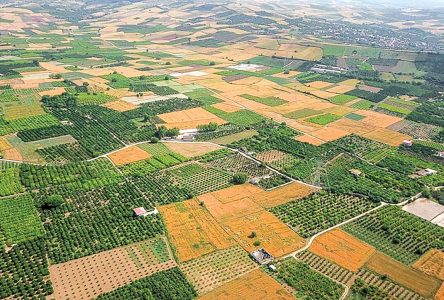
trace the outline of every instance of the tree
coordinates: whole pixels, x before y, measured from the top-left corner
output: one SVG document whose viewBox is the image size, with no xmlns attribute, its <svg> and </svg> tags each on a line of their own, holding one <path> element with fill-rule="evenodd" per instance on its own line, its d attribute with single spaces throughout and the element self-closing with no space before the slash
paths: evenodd
<svg viewBox="0 0 444 300">
<path fill-rule="evenodd" d="M 247 181 L 248 177 L 246 173 L 239 172 L 241 173 L 237 173 L 234 175 L 233 176 L 232 182 L 235 184 L 243 184 Z"/>
<path fill-rule="evenodd" d="M 45 198 L 44 199 L 41 203 L 41 206 L 40 204 L 41 209 L 50 209 L 55 208 L 59 206 L 64 203 L 64 200 L 62 196 L 57 194 L 53 194 L 55 195 L 51 195 Z"/>
<path fill-rule="evenodd" d="M 255 238 L 257 235 L 255 231 L 252 231 L 250 235 L 247 237 L 251 238 Z"/>
</svg>

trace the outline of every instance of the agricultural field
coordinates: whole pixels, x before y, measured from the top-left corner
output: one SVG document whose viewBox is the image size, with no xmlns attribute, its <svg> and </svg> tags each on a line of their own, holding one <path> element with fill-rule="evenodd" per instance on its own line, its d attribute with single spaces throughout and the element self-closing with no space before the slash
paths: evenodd
<svg viewBox="0 0 444 300">
<path fill-rule="evenodd" d="M 25 195 L 17 196 L 5 199 L 1 199 L 0 204 L 0 230 L 1 228 L 0 237 L 1 244 L 2 248 L 6 245 L 10 246 L 24 241 L 31 240 L 44 234 L 43 227 L 39 220 L 38 214 L 30 196 L 27 194 Z"/>
<path fill-rule="evenodd" d="M 302 236 L 306 238 L 314 235 L 324 230 L 367 211 L 379 205 L 367 199 L 349 195 L 344 195 L 332 193 L 327 193 L 322 191 L 309 197 L 294 201 L 272 208 L 270 211 Z"/>
<path fill-rule="evenodd" d="M 426 298 L 431 298 L 440 287 L 442 282 L 419 271 L 406 266 L 399 262 L 377 251 L 366 264 L 366 268 L 371 271 L 381 275 L 386 276 L 395 282 L 413 291 Z"/>
<path fill-rule="evenodd" d="M 348 1 L 346 6 L 328 1 L 290 3 L 279 1 L 210 1 L 8 0 L 2 2 L 0 12 L 0 299 L 86 299 L 266 299 L 345 300 L 396 299 L 419 300 L 443 298 L 444 174 L 444 27 L 439 8 L 429 8 L 427 2 L 416 3 L 418 10 L 404 9 L 411 4 L 403 3 L 392 7 Z"/>
<path fill-rule="evenodd" d="M 313 269 L 336 281 L 346 285 L 350 285 L 354 280 L 354 273 L 332 262 L 313 253 L 309 251 L 304 251 L 297 254 L 297 259 L 302 261 L 307 264 Z"/>
<path fill-rule="evenodd" d="M 442 238 L 444 230 L 443 228 L 405 212 L 398 207 L 390 206 L 376 211 L 348 224 L 343 226 L 344 230 L 373 246 L 378 250 L 403 263 L 409 265 L 413 263 L 421 257 L 421 255 L 433 248 L 443 249 L 443 242 Z"/>
<path fill-rule="evenodd" d="M 162 206 L 159 209 L 168 232 L 169 239 L 173 246 L 179 261 L 181 262 L 196 258 L 219 249 L 225 249 L 234 246 L 234 242 L 222 228 L 202 206 L 194 200 L 189 200 L 184 202 L 180 202 Z"/>
<path fill-rule="evenodd" d="M 367 262 L 374 252 L 374 248 L 353 237 L 339 229 L 334 229 L 318 237 L 310 247 L 309 251 L 334 263 L 350 271 L 355 272 L 363 266 Z"/>
<path fill-rule="evenodd" d="M 180 267 L 181 269 L 195 287 L 198 294 L 204 294 L 234 279 L 255 269 L 256 265 L 249 257 L 247 253 L 241 248 L 237 246 L 223 250 L 219 250 L 206 255 L 194 260 L 182 263 Z"/>
<path fill-rule="evenodd" d="M 270 276 L 259 270 L 254 270 L 242 276 L 223 285 L 200 297 L 199 299 L 207 300 L 214 299 L 227 299 L 235 297 L 247 298 L 252 297 L 263 298 L 290 299 L 294 299 L 292 295 L 281 285 Z"/>
<path fill-rule="evenodd" d="M 53 284 L 54 294 L 55 298 L 85 298 L 96 297 L 101 294 L 106 293 L 137 280 L 151 275 L 160 272 L 174 268 L 176 264 L 169 252 L 169 249 L 163 237 L 153 239 L 103 252 L 96 255 L 85 257 L 68 262 L 52 265 L 50 267 L 50 276 Z"/>
<path fill-rule="evenodd" d="M 343 287 L 337 283 L 310 268 L 307 264 L 290 259 L 288 259 L 281 262 L 277 265 L 278 273 L 277 278 L 283 281 L 294 289 L 294 296 L 298 298 L 317 299 L 339 299 L 343 292 Z"/>
</svg>

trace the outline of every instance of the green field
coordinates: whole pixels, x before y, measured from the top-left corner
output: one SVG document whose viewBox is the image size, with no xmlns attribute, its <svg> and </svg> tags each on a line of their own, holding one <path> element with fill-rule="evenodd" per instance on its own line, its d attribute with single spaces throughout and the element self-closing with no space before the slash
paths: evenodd
<svg viewBox="0 0 444 300">
<path fill-rule="evenodd" d="M 264 98 L 250 95 L 246 94 L 240 95 L 240 96 L 246 99 L 250 100 L 267 105 L 268 106 L 272 106 L 272 107 L 281 105 L 287 103 L 289 103 L 288 102 L 284 100 L 277 97 L 266 97 Z"/>
<path fill-rule="evenodd" d="M 321 125 L 326 125 L 330 123 L 338 120 L 342 118 L 340 116 L 328 113 L 326 114 L 325 114 L 317 116 L 307 119 L 307 121 L 313 123 Z"/>
<path fill-rule="evenodd" d="M 29 195 L 18 196 L 4 199 L 0 199 L 0 246 L 16 244 L 43 235 L 43 228 L 33 202 Z"/>
</svg>

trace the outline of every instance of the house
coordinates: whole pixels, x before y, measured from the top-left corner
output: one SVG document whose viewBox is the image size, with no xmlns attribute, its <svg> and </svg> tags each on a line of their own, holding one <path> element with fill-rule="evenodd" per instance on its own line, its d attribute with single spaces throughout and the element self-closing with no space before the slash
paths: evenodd
<svg viewBox="0 0 444 300">
<path fill-rule="evenodd" d="M 145 217 L 149 215 L 153 215 L 158 214 L 158 212 L 157 208 L 153 208 L 155 209 L 149 212 L 148 212 L 144 209 L 146 208 L 140 207 L 133 209 L 133 212 L 136 217 Z"/>
<path fill-rule="evenodd" d="M 252 178 L 250 181 L 251 184 L 258 185 L 261 179 L 260 177 L 254 177 L 256 178 Z"/>
<path fill-rule="evenodd" d="M 416 172 L 416 176 L 417 175 L 421 177 L 437 174 L 437 171 L 432 169 L 428 169 L 430 168 L 426 169 L 423 169 Z"/>
<path fill-rule="evenodd" d="M 138 217 L 143 216 L 147 216 L 148 212 L 142 207 L 138 207 L 138 208 L 133 209 L 134 215 Z"/>
<path fill-rule="evenodd" d="M 276 272 L 277 269 L 275 265 L 269 264 L 271 265 L 268 265 L 269 270 L 274 271 L 272 272 Z"/>
<path fill-rule="evenodd" d="M 439 151 L 437 154 L 438 157 L 443 158 L 444 158 L 444 151 Z"/>
<path fill-rule="evenodd" d="M 402 146 L 411 147 L 413 144 L 414 143 L 410 140 L 404 140 L 402 144 L 404 145 Z"/>
<path fill-rule="evenodd" d="M 350 169 L 349 172 L 355 177 L 361 177 L 363 175 L 362 171 L 361 171 L 357 169 Z"/>
<path fill-rule="evenodd" d="M 186 142 L 190 142 L 194 141 L 195 138 L 194 135 L 190 134 L 186 135 L 184 135 L 182 136 L 182 140 Z"/>
<path fill-rule="evenodd" d="M 250 256 L 258 263 L 262 265 L 271 262 L 274 258 L 272 255 L 267 252 L 262 248 L 250 253 Z"/>
</svg>

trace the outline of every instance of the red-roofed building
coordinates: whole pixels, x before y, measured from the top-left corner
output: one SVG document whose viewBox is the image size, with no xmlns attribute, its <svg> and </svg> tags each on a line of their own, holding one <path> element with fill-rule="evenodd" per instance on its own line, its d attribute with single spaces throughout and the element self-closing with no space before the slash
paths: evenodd
<svg viewBox="0 0 444 300">
<path fill-rule="evenodd" d="M 143 207 L 139 207 L 134 209 L 133 208 L 134 215 L 139 217 L 140 216 L 147 216 L 148 213 L 147 212 Z"/>
</svg>

